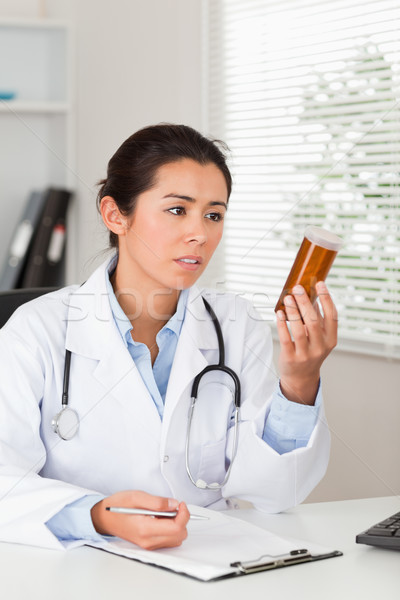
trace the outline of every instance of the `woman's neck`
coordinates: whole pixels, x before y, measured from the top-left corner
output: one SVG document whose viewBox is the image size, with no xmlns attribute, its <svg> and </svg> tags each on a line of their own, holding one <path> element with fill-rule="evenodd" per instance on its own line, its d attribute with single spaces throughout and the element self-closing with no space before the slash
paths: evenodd
<svg viewBox="0 0 400 600">
<path fill-rule="evenodd" d="M 119 270 L 118 266 L 110 279 L 114 292 L 121 307 L 124 312 L 130 320 L 136 332 L 146 329 L 157 332 L 164 326 L 176 311 L 180 291 L 173 289 L 161 289 L 151 285 L 149 281 L 147 285 L 142 282 L 140 286 L 135 285 L 131 278 L 127 277 Z"/>
</svg>

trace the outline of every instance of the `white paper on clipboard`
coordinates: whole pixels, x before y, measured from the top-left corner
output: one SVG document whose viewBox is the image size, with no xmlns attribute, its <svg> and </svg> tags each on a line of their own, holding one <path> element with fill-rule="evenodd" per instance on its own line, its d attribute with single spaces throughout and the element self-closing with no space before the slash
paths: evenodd
<svg viewBox="0 0 400 600">
<path fill-rule="evenodd" d="M 207 516 L 209 520 L 191 520 L 188 524 L 188 537 L 180 547 L 148 551 L 128 542 L 117 538 L 111 542 L 87 544 L 115 554 L 160 567 L 204 581 L 210 581 L 215 579 L 282 567 L 341 555 L 341 552 L 331 550 L 316 544 L 278 536 L 264 529 L 228 514 L 195 506 L 189 506 L 189 510 L 195 514 Z"/>
</svg>

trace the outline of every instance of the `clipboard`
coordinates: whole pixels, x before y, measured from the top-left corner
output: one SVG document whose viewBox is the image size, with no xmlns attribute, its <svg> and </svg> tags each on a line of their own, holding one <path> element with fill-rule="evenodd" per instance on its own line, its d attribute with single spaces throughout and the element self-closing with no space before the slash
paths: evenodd
<svg viewBox="0 0 400 600">
<path fill-rule="evenodd" d="M 234 512 L 229 514 L 196 506 L 190 506 L 189 511 L 206 516 L 209 520 L 193 521 L 188 522 L 188 537 L 180 547 L 148 551 L 119 538 L 111 538 L 104 542 L 86 542 L 86 544 L 126 558 L 157 567 L 204 582 L 222 580 L 227 578 L 243 576 L 341 556 L 342 552 L 297 539 L 278 536 L 260 527 L 234 516 Z"/>
</svg>

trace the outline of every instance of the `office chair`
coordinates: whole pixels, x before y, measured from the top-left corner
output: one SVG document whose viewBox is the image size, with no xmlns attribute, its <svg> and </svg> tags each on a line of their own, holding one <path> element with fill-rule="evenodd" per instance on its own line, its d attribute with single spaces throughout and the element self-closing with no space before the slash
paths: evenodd
<svg viewBox="0 0 400 600">
<path fill-rule="evenodd" d="M 0 329 L 4 325 L 16 309 L 23 304 L 44 294 L 54 291 L 59 288 L 51 287 L 45 287 L 41 288 L 25 288 L 9 290 L 0 292 Z"/>
</svg>

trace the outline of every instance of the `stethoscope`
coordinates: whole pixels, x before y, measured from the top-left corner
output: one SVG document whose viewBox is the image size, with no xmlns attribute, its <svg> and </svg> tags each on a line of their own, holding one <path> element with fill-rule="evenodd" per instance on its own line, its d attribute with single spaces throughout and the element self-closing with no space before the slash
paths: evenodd
<svg viewBox="0 0 400 600">
<path fill-rule="evenodd" d="M 225 365 L 225 349 L 221 326 L 215 313 L 207 300 L 203 297 L 204 304 L 213 322 L 218 340 L 219 356 L 219 363 L 206 366 L 194 379 L 191 391 L 191 400 L 188 417 L 188 424 L 185 447 L 185 455 L 186 471 L 191 482 L 200 489 L 219 490 L 226 484 L 229 479 L 234 459 L 236 455 L 238 442 L 238 430 L 241 396 L 240 380 L 236 373 Z M 233 398 L 234 408 L 234 427 L 231 460 L 223 481 L 219 482 L 208 483 L 201 479 L 195 479 L 192 474 L 189 462 L 190 440 L 192 421 L 200 383 L 203 376 L 213 371 L 225 372 L 233 380 L 234 386 Z M 56 414 L 52 420 L 53 431 L 63 440 L 67 441 L 72 439 L 77 433 L 79 429 L 79 416 L 76 410 L 72 409 L 68 404 L 71 351 L 66 349 L 65 357 L 61 411 Z"/>
</svg>

